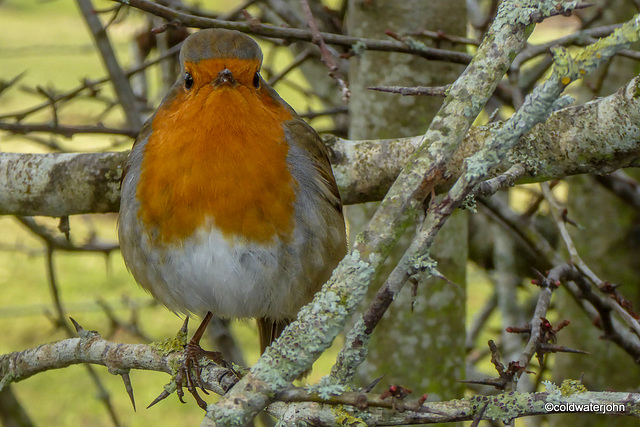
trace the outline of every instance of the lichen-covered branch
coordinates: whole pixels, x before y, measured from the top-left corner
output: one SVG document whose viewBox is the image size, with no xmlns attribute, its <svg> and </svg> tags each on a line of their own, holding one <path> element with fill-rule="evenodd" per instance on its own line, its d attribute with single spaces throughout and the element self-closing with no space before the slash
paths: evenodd
<svg viewBox="0 0 640 427">
<path fill-rule="evenodd" d="M 465 171 L 442 201 L 434 205 L 428 210 L 426 219 L 420 231 L 378 292 L 371 306 L 363 318 L 367 327 L 362 335 L 369 334 L 396 294 L 416 270 L 425 270 L 434 275 L 438 273 L 428 255 L 433 239 L 447 219 L 479 182 L 489 176 L 489 172 L 499 164 L 518 140 L 536 124 L 542 122 L 555 109 L 567 102 L 567 98 L 559 98 L 567 84 L 580 75 L 593 69 L 616 52 L 638 39 L 638 27 L 640 23 L 640 15 L 615 31 L 612 35 L 578 52 L 575 58 L 569 57 L 565 51 L 556 53 L 556 60 L 551 77 L 527 97 L 522 107 L 500 128 L 494 131 L 486 144 L 479 150 L 465 160 Z M 533 330 L 531 339 L 523 355 L 532 354 L 528 358 L 524 356 L 520 359 L 523 370 L 539 344 Z M 366 336 L 353 337 L 359 342 L 367 344 Z M 550 297 L 551 291 L 547 289 L 542 291 L 541 295 Z M 346 347 L 352 347 L 348 341 Z M 358 355 L 363 349 L 358 349 Z"/>
<path fill-rule="evenodd" d="M 116 153 L 66 153 L 46 154 L 0 153 L 0 214 L 35 215 L 43 215 L 57 217 L 72 214 L 114 212 L 119 209 L 119 184 L 123 166 L 127 156 L 126 152 Z"/>
<path fill-rule="evenodd" d="M 422 402 L 415 400 L 402 400 L 358 392 L 348 392 L 335 396 L 327 396 L 290 386 L 274 397 L 276 401 L 267 408 L 268 412 L 276 416 L 287 426 L 303 420 L 317 420 L 319 425 L 337 425 L 349 420 L 363 426 L 419 424 L 471 420 L 481 407 L 487 404 L 483 419 L 508 420 L 525 416 L 576 411 L 575 405 L 592 405 L 583 408 L 588 412 L 640 416 L 640 393 L 603 392 L 589 391 L 568 381 L 559 388 L 548 383 L 546 392 L 532 393 L 507 393 L 489 397 L 473 396 L 464 399 L 439 402 Z M 35 348 L 0 356 L 0 389 L 13 382 L 18 382 L 46 371 L 86 363 L 106 366 L 113 375 L 125 375 L 132 369 L 150 370 L 172 374 L 174 367 L 183 355 L 181 351 L 172 351 L 171 342 L 148 345 L 116 343 L 104 340 L 97 333 L 81 330 L 79 337 L 41 345 Z M 237 380 L 228 370 L 203 360 L 203 381 L 207 389 L 223 395 Z"/>
<path fill-rule="evenodd" d="M 361 393 L 346 393 L 334 398 L 322 399 L 299 390 L 292 390 L 279 395 L 277 397 L 290 402 L 300 401 L 305 402 L 300 404 L 276 402 L 269 407 L 269 411 L 278 417 L 284 425 L 294 425 L 302 420 L 318 425 L 343 425 L 366 426 L 441 423 L 473 420 L 475 415 L 486 405 L 481 419 L 508 422 L 514 419 L 526 416 L 582 411 L 581 412 L 640 417 L 640 393 L 597 392 L 589 391 L 572 381 L 566 381 L 559 387 L 547 382 L 547 392 L 521 393 L 511 392 L 489 397 L 485 396 L 472 396 L 464 399 L 439 402 L 420 403 L 416 401 L 401 401 L 396 399 L 393 403 L 397 410 L 392 412 L 375 405 L 382 402 L 379 397 L 368 396 Z M 344 406 L 336 408 L 336 403 Z"/>
<path fill-rule="evenodd" d="M 524 136 L 498 165 L 492 176 L 504 172 L 513 164 L 523 163 L 528 169 L 521 181 L 542 181 L 585 173 L 603 174 L 632 165 L 640 155 L 640 98 L 637 94 L 640 87 L 640 77 L 636 77 L 614 94 L 579 106 L 565 108 L 556 112 Z M 111 153 L 25 154 L 0 153 L 0 214 L 61 216 L 84 213 L 116 212 L 119 205 L 119 186 L 120 170 L 126 158 L 126 152 Z M 351 141 L 328 135 L 325 140 L 333 150 L 332 163 L 344 203 L 350 204 L 381 200 L 422 140 L 422 136 L 384 140 Z M 482 147 L 491 132 L 502 124 L 472 127 L 446 167 L 450 176 L 436 180 L 436 191 L 441 192 L 447 189 L 460 175 L 464 159 Z M 63 171 L 67 179 L 59 185 L 51 182 L 53 167 Z"/>
<path fill-rule="evenodd" d="M 106 366 L 111 373 L 119 374 L 127 373 L 130 369 L 149 370 L 172 374 L 175 366 L 179 364 L 179 359 L 183 357 L 183 351 L 170 351 L 175 349 L 161 343 L 148 345 L 144 344 L 127 344 L 111 342 L 103 339 L 95 332 L 80 330 L 80 338 L 72 338 L 46 344 L 27 350 L 0 355 L 0 388 L 10 383 L 24 380 L 34 375 L 54 369 L 60 369 L 73 365 L 86 363 Z M 206 364 L 206 375 L 202 375 L 207 388 L 219 394 L 223 394 L 235 381 L 233 375 L 226 375 L 230 371 L 213 364 Z"/>
</svg>

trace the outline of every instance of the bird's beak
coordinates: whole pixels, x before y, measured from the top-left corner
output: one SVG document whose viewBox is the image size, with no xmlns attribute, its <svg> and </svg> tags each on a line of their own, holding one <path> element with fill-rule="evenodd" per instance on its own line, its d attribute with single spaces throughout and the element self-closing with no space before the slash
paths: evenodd
<svg viewBox="0 0 640 427">
<path fill-rule="evenodd" d="M 214 87 L 215 86 L 219 86 L 223 84 L 231 84 L 229 85 L 234 86 L 238 83 L 237 82 L 232 73 L 229 69 L 226 68 L 221 71 L 218 74 L 216 78 L 213 82 Z"/>
</svg>

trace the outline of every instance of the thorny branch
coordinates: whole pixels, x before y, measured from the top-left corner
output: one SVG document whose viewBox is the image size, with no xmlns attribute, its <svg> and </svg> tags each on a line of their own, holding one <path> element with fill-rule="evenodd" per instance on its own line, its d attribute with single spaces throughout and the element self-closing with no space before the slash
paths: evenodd
<svg viewBox="0 0 640 427">
<path fill-rule="evenodd" d="M 630 303 L 623 298 L 615 289 L 615 286 L 607 282 L 602 281 L 586 264 L 579 255 L 567 228 L 566 211 L 561 212 L 558 203 L 552 193 L 547 183 L 543 183 L 541 186 L 546 200 L 551 210 L 552 215 L 556 223 L 569 252 L 572 263 L 584 277 L 588 279 L 599 290 L 609 296 L 609 303 L 613 309 L 638 336 L 640 338 L 640 324 L 638 321 L 639 316 L 631 310 Z"/>
<path fill-rule="evenodd" d="M 623 325 L 613 314 L 613 309 L 610 302 L 611 298 L 600 292 L 596 292 L 585 276 L 580 273 L 575 266 L 571 266 L 571 271 L 564 271 L 570 280 L 563 283 L 562 288 L 569 292 L 579 305 L 598 328 L 602 329 L 604 333 L 603 337 L 617 344 L 632 357 L 635 362 L 640 362 L 640 341 L 635 333 L 630 331 L 628 326 Z M 551 266 L 555 265 L 564 270 L 567 265 L 562 256 L 554 249 L 540 232 L 530 222 L 524 221 L 507 206 L 499 203 L 493 199 L 489 200 L 483 199 L 482 204 L 490 210 L 492 216 L 509 231 L 514 237 L 539 258 L 544 265 Z"/>
<path fill-rule="evenodd" d="M 312 405 L 314 414 L 326 424 L 335 424 L 337 419 L 347 414 L 360 418 L 368 425 L 400 425 L 409 423 L 450 422 L 474 419 L 479 405 L 490 405 L 492 417 L 504 420 L 514 416 L 514 411 L 520 416 L 534 415 L 547 413 L 544 408 L 546 402 L 565 403 L 596 402 L 602 404 L 617 403 L 624 406 L 622 410 L 610 412 L 622 415 L 631 415 L 640 409 L 640 393 L 578 392 L 562 394 L 557 390 L 517 396 L 512 393 L 503 394 L 489 399 L 484 396 L 477 396 L 445 402 L 426 402 L 422 399 L 405 400 L 400 397 L 385 398 L 385 393 L 379 395 L 356 392 L 344 392 L 337 395 L 329 395 L 294 387 L 281 390 L 267 411 L 277 416 L 283 416 L 288 408 L 297 411 Z M 0 356 L 0 369 L 1 385 L 20 381 L 47 370 L 64 368 L 71 365 L 86 363 L 106 366 L 112 374 L 121 374 L 134 369 L 143 369 L 172 374 L 172 366 L 183 356 L 182 351 L 161 351 L 168 343 L 156 345 L 114 343 L 103 339 L 95 332 L 87 331 L 77 325 L 79 337 L 42 345 L 35 348 Z M 233 386 L 237 380 L 227 369 L 219 367 L 203 358 L 201 362 L 203 367 L 202 379 L 206 388 L 220 395 Z M 338 408 L 346 412 L 342 415 L 335 412 Z"/>
</svg>

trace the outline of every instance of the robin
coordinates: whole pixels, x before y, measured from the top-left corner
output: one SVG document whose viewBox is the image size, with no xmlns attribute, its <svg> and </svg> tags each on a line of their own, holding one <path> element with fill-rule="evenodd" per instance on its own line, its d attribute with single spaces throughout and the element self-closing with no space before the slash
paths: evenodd
<svg viewBox="0 0 640 427">
<path fill-rule="evenodd" d="M 262 51 L 253 39 L 239 32 L 221 29 L 206 29 L 191 35 L 185 40 L 180 53 L 181 74 L 151 118 L 144 124 L 130 154 L 123 173 L 118 235 L 125 263 L 137 282 L 171 311 L 205 318 L 187 347 L 187 357 L 182 372 L 186 375 L 188 388 L 201 406 L 206 405 L 195 391 L 189 368 L 198 368 L 194 352 L 212 314 L 228 318 L 257 318 L 261 352 L 277 338 L 303 305 L 309 302 L 347 251 L 341 201 L 329 161 L 327 149 L 317 134 L 261 77 Z"/>
</svg>

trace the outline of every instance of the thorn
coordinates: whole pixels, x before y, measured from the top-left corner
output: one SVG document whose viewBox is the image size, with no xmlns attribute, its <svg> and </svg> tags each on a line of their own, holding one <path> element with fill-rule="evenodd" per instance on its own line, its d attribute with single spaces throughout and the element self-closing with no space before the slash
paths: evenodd
<svg viewBox="0 0 640 427">
<path fill-rule="evenodd" d="M 69 317 L 79 337 L 83 339 L 86 339 L 94 337 L 100 337 L 100 336 L 97 331 L 90 330 L 86 330 L 77 322 L 71 317 Z"/>
<path fill-rule="evenodd" d="M 418 401 L 418 406 L 422 406 L 426 401 L 428 397 L 428 393 L 426 393 L 422 395 Z"/>
<path fill-rule="evenodd" d="M 134 412 L 136 412 L 136 406 L 134 396 L 133 389 L 129 373 L 122 373 L 121 376 L 125 386 L 125 388 L 132 404 Z"/>
<path fill-rule="evenodd" d="M 481 421 L 485 411 L 488 406 L 489 402 L 487 402 L 480 410 L 480 411 L 475 414 L 473 420 L 472 425 L 471 423 L 470 427 L 476 427 L 478 426 L 480 421 Z"/>
<path fill-rule="evenodd" d="M 69 317 L 76 331 L 77 332 L 79 333 L 85 330 L 84 329 L 78 322 L 76 322 L 74 318 L 70 317 Z"/>
<path fill-rule="evenodd" d="M 186 316 L 185 320 L 182 326 L 179 331 L 179 333 L 182 333 L 187 334 L 188 332 L 188 328 L 189 316 Z"/>
<path fill-rule="evenodd" d="M 363 388 L 363 392 L 365 393 L 369 393 L 384 377 L 386 375 L 383 375 L 373 380 L 370 384 Z"/>
<path fill-rule="evenodd" d="M 58 228 L 60 232 L 64 234 L 67 241 L 70 241 L 70 227 L 69 216 L 62 216 L 61 218 L 60 216 Z"/>
<path fill-rule="evenodd" d="M 584 354 L 589 355 L 590 353 L 586 351 L 559 345 L 544 343 L 539 343 L 539 349 L 548 352 L 556 353 L 559 352 L 567 353 Z"/>
<path fill-rule="evenodd" d="M 167 398 L 170 394 L 170 393 L 165 390 L 163 390 L 158 397 L 157 397 L 148 405 L 146 409 L 148 409 L 150 408 L 159 402 Z"/>
</svg>

